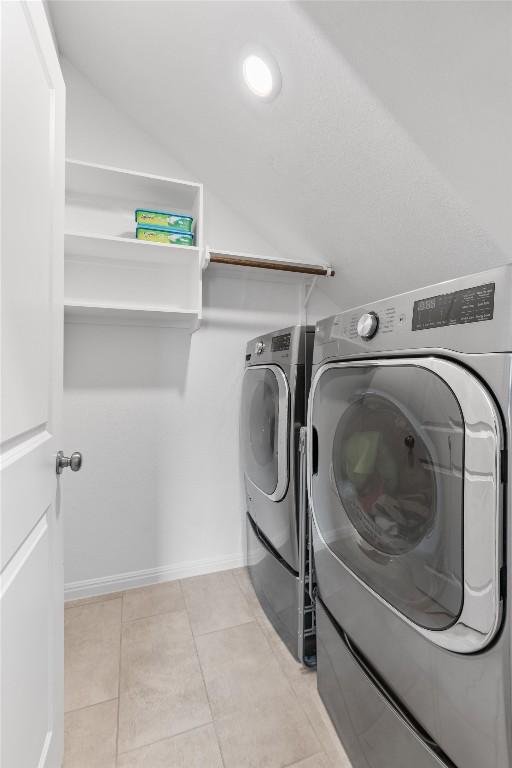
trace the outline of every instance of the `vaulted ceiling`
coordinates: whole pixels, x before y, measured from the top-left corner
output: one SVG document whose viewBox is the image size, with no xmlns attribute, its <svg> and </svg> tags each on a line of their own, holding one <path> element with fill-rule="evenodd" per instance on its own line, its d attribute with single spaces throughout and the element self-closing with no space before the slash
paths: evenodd
<svg viewBox="0 0 512 768">
<path fill-rule="evenodd" d="M 288 257 L 333 262 L 338 276 L 323 287 L 339 303 L 357 303 L 490 266 L 512 259 L 512 218 L 509 214 L 512 185 L 512 5 L 505 2 L 310 2 L 51 2 L 51 13 L 61 51 L 99 90 L 142 127 Z M 258 102 L 245 88 L 239 76 L 243 49 L 253 42 L 272 52 L 282 70 L 283 90 L 273 102 Z"/>
</svg>

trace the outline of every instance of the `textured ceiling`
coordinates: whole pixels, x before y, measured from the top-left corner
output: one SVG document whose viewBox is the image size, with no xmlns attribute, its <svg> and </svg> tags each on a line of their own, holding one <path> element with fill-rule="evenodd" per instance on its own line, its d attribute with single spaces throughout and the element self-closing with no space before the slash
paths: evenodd
<svg viewBox="0 0 512 768">
<path fill-rule="evenodd" d="M 482 2 L 312 2 L 301 6 L 395 118 L 472 208 L 482 224 L 512 253 L 512 219 L 510 212 L 512 189 L 512 3 L 486 1 Z"/>
<path fill-rule="evenodd" d="M 504 262 L 512 241 L 511 226 L 501 214 L 505 204 L 490 206 L 491 195 L 510 185 L 510 155 L 505 156 L 506 132 L 501 126 L 491 131 L 483 118 L 461 136 L 461 127 L 472 118 L 471 90 L 458 87 L 473 74 L 463 66 L 443 80 L 441 61 L 457 63 L 453 50 L 460 28 L 482 36 L 483 53 L 495 44 L 485 36 L 496 26 L 494 13 L 505 28 L 511 17 L 497 10 L 501 3 L 327 3 L 295 4 L 281 2 L 77 2 L 51 2 L 51 12 L 60 49 L 96 87 L 165 146 L 186 167 L 226 201 L 288 257 L 330 261 L 337 267 L 337 277 L 322 286 L 340 304 L 357 303 Z M 272 103 L 259 103 L 246 91 L 239 78 L 241 52 L 250 42 L 265 46 L 277 58 L 283 75 L 283 90 Z M 486 92 L 491 78 L 491 95 L 505 93 L 506 78 L 494 82 L 505 64 L 506 49 L 494 59 L 478 89 Z M 509 100 L 491 115 L 489 125 L 512 117 Z M 428 6 L 461 6 L 460 18 L 455 11 L 428 13 Z M 489 5 L 489 31 L 480 9 Z M 429 56 L 437 62 L 429 82 Z M 406 5 L 418 6 L 418 14 L 403 11 Z M 468 40 L 461 49 L 465 57 L 470 50 Z M 470 6 L 479 7 L 476 18 Z"/>
</svg>

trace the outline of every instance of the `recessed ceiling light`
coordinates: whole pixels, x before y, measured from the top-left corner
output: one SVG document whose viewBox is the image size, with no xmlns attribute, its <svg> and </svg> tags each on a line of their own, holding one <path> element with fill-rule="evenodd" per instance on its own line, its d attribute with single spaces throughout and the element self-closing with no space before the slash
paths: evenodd
<svg viewBox="0 0 512 768">
<path fill-rule="evenodd" d="M 251 92 L 262 100 L 271 100 L 276 96 L 281 87 L 281 77 L 279 69 L 276 62 L 271 55 L 261 49 L 248 51 L 243 59 L 242 70 L 243 78 L 245 83 Z"/>
</svg>

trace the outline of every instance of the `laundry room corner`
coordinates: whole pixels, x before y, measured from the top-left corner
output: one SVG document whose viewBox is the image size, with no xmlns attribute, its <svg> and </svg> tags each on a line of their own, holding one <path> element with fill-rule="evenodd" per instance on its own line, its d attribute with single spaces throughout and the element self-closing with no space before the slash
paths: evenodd
<svg viewBox="0 0 512 768">
<path fill-rule="evenodd" d="M 512 0 L 0 0 L 1 243 L 0 350 L 0 768 L 512 768 L 512 215 Z"/>
<path fill-rule="evenodd" d="M 242 372 L 241 357 L 247 338 L 270 328 L 299 322 L 304 294 L 300 281 L 261 281 L 234 269 L 227 272 L 213 265 L 203 273 L 203 315 L 200 329 L 192 334 L 176 329 L 66 322 L 64 396 L 66 444 L 81 444 L 87 458 L 74 486 L 66 489 L 65 552 L 66 595 L 68 599 L 238 566 L 244 563 L 244 533 L 239 509 L 242 502 L 238 448 L 238 409 Z M 62 63 L 67 89 L 67 155 L 78 160 L 133 168 L 140 171 L 189 179 L 194 177 L 107 99 L 64 57 Z M 211 242 L 222 242 L 229 249 L 243 248 L 274 257 L 278 252 L 207 189 L 206 194 L 206 233 Z"/>
</svg>

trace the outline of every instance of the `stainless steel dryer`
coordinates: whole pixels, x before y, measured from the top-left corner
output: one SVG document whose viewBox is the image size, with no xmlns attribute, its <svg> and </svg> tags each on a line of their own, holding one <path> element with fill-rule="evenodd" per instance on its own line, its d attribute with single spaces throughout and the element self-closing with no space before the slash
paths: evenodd
<svg viewBox="0 0 512 768">
<path fill-rule="evenodd" d="M 312 606 L 307 604 L 307 586 L 304 582 L 305 552 L 305 534 L 299 514 L 299 449 L 300 431 L 305 423 L 307 396 L 309 387 L 314 328 L 294 326 L 251 340 L 246 349 L 246 368 L 243 381 L 241 421 L 241 445 L 246 497 L 248 555 L 249 574 L 263 608 L 292 653 L 307 663 L 314 654 L 314 633 L 312 629 Z"/>
<path fill-rule="evenodd" d="M 512 767 L 511 646 L 509 606 L 510 501 L 506 492 L 511 411 L 512 349 L 512 266 L 508 266 L 433 286 L 350 310 L 320 322 L 317 327 L 308 420 L 309 490 L 314 522 L 314 555 L 317 589 L 318 688 L 355 768 L 508 768 Z"/>
</svg>

